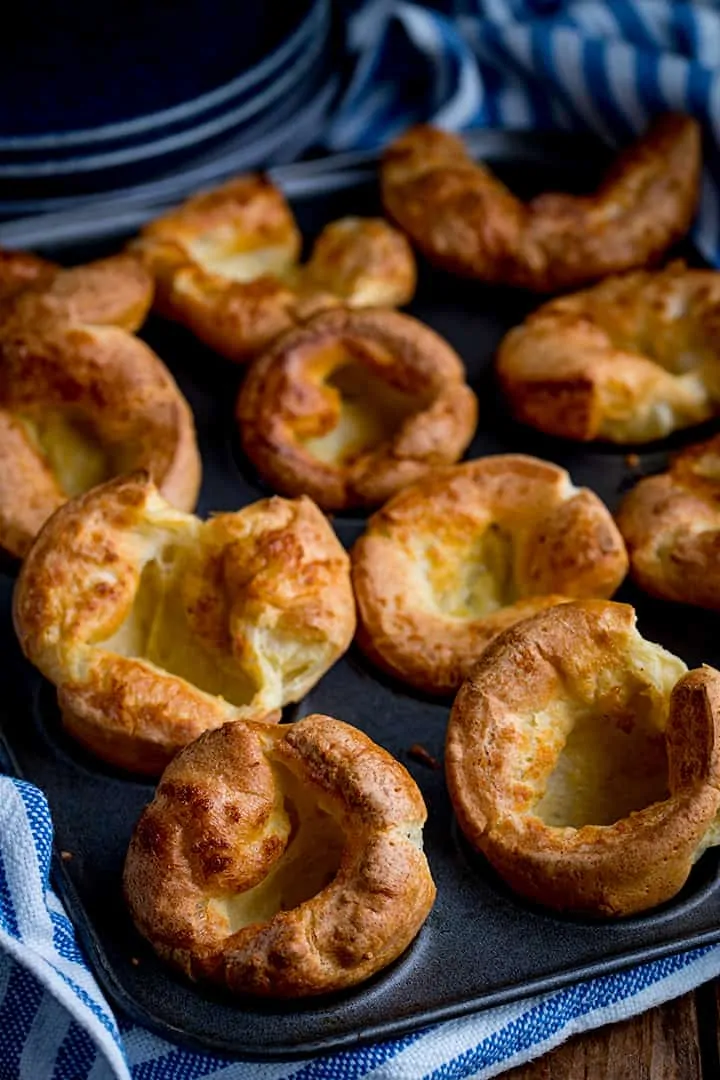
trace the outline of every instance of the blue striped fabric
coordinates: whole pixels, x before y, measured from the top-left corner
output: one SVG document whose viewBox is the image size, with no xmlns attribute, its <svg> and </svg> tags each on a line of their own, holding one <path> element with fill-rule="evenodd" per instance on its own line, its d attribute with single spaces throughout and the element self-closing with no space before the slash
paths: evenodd
<svg viewBox="0 0 720 1080">
<path fill-rule="evenodd" d="M 486 1078 L 552 1048 L 571 1034 L 631 1016 L 720 974 L 720 947 L 699 949 L 532 999 L 438 1026 L 393 1041 L 302 1062 L 255 1064 L 234 1062 L 220 1056 L 200 1054 L 174 1046 L 112 1014 L 78 949 L 73 928 L 48 882 L 52 829 L 46 801 L 36 787 L 0 776 L 0 1080 L 219 1080 L 418 1080 L 423 1077 L 444 1080 L 468 1077 Z"/>
<path fill-rule="evenodd" d="M 695 239 L 708 259 L 720 262 L 720 207 L 716 183 L 720 105 L 720 12 L 714 3 L 646 0 L 613 4 L 584 0 L 446 0 L 443 13 L 396 0 L 354 1 L 357 10 L 348 23 L 348 44 L 356 59 L 355 70 L 328 134 L 327 145 L 334 150 L 378 147 L 413 121 L 430 120 L 456 130 L 480 126 L 508 129 L 591 129 L 612 144 L 643 130 L 654 113 L 668 108 L 685 109 L 705 121 L 708 160 Z M 632 1016 L 720 974 L 720 947 L 701 949 L 443 1025 L 395 1041 L 304 1062 L 260 1064 L 239 1063 L 178 1048 L 112 1014 L 78 949 L 73 928 L 48 882 L 52 829 L 45 799 L 33 786 L 0 776 L 0 1080 L 129 1080 L 286 1080 L 404 1080 L 488 1078 L 547 1051 L 574 1033 Z"/>
<path fill-rule="evenodd" d="M 643 131 L 654 114 L 671 109 L 690 112 L 703 122 L 706 134 L 706 163 L 700 209 L 694 230 L 694 241 L 707 259 L 720 266 L 720 8 L 713 0 L 625 0 L 621 3 L 569 0 L 449 0 L 447 15 L 403 0 L 369 0 L 350 23 L 349 44 L 357 58 L 354 74 L 336 113 L 326 142 L 331 150 L 380 147 L 412 122 L 429 120 L 453 131 L 479 127 L 513 130 L 590 130 L 614 146 Z"/>
</svg>

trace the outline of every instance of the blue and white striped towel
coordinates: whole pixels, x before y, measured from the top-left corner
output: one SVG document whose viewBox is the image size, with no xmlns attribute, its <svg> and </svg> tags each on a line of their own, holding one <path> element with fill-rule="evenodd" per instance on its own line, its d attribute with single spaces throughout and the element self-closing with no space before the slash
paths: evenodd
<svg viewBox="0 0 720 1080">
<path fill-rule="evenodd" d="M 626 142 L 646 129 L 652 116 L 667 110 L 687 111 L 704 123 L 706 161 L 700 210 L 694 232 L 694 241 L 707 259 L 720 266 L 720 6 L 716 0 L 624 0 L 444 0 L 452 15 L 444 15 L 402 0 L 372 0 L 362 6 L 349 24 L 349 43 L 358 56 L 354 75 L 332 123 L 326 142 L 330 150 L 379 147 L 413 123 L 427 120 L 456 131 L 475 127 L 514 130 L 592 130 L 611 145 Z"/>
<path fill-rule="evenodd" d="M 680 995 L 720 972 L 720 947 L 704 948 L 463 1019 L 446 1023 L 394 1041 L 303 1062 L 256 1064 L 233 1062 L 221 1056 L 200 1054 L 174 1046 L 136 1026 L 114 1018 L 80 953 L 69 921 L 48 882 L 52 831 L 47 805 L 37 787 L 0 776 L 0 1080 L 182 1080 L 286 1080 L 397 1080 L 487 1078 L 551 1049 L 572 1034 L 632 1016 L 674 996 Z"/>
<path fill-rule="evenodd" d="M 708 137 L 708 163 L 696 239 L 706 256 L 720 263 L 720 198 L 716 184 L 720 122 L 720 12 L 714 3 L 650 0 L 610 4 L 584 0 L 448 0 L 449 16 L 395 0 L 374 0 L 361 6 L 348 25 L 349 44 L 357 56 L 356 70 L 327 137 L 331 150 L 378 146 L 413 121 L 430 119 L 452 128 L 486 126 L 518 129 L 591 128 L 612 142 L 644 129 L 651 114 L 669 108 L 684 109 L 703 119 Z M 177 1048 L 112 1014 L 80 954 L 70 922 L 47 882 L 52 830 L 45 800 L 33 786 L 0 776 L 0 1080 L 118 1080 L 241 1080 L 410 1080 L 490 1077 L 543 1053 L 575 1033 L 632 1016 L 720 974 L 720 947 L 701 949 L 443 1025 L 395 1041 L 300 1063 L 244 1064 Z"/>
</svg>

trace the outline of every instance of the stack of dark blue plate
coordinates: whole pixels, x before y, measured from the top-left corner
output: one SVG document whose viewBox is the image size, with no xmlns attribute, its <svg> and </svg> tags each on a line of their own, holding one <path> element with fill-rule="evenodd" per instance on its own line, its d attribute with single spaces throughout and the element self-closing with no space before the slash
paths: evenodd
<svg viewBox="0 0 720 1080">
<path fill-rule="evenodd" d="M 337 89 L 333 67 L 332 0 L 280 0 L 246 4 L 224 0 L 177 0 L 165 3 L 125 0 L 68 5 L 55 0 L 28 2 L 16 32 L 0 41 L 0 216 L 4 219 L 77 210 L 101 202 L 123 208 L 163 205 L 242 170 L 293 161 L 316 140 Z"/>
</svg>

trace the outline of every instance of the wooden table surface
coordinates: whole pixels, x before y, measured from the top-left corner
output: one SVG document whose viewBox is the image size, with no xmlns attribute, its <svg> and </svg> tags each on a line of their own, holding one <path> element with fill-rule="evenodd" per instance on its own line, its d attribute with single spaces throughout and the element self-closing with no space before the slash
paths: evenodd
<svg viewBox="0 0 720 1080">
<path fill-rule="evenodd" d="M 720 982 L 706 985 L 693 992 L 630 1020 L 574 1038 L 535 1062 L 503 1073 L 503 1080 L 720 1080 Z"/>
</svg>

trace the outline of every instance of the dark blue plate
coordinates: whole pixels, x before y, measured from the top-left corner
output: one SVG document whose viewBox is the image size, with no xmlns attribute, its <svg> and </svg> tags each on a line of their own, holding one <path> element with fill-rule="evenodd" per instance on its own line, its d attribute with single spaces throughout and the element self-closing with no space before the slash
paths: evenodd
<svg viewBox="0 0 720 1080">
<path fill-rule="evenodd" d="M 79 227 L 89 236 L 116 235 L 135 227 L 162 208 L 180 200 L 199 188 L 206 187 L 244 171 L 294 160 L 314 144 L 336 97 L 338 78 L 321 67 L 311 72 L 304 88 L 285 98 L 270 121 L 263 120 L 207 154 L 187 160 L 182 166 L 155 180 L 100 194 L 95 190 L 89 195 L 80 193 L 60 199 L 44 200 L 0 201 L 0 219 L 5 218 L 7 223 L 0 225 L 0 243 L 9 246 L 41 244 L 52 231 L 58 242 L 63 242 L 63 233 Z M 28 240 L 13 240 L 17 234 L 35 236 Z M 51 212 L 59 204 L 60 212 Z"/>
<path fill-rule="evenodd" d="M 18 24 L 0 42 L 0 153 L 89 149 L 110 141 L 127 142 L 180 125 L 186 126 L 219 109 L 248 100 L 256 90 L 286 68 L 316 32 L 316 23 L 330 0 L 303 0 L 245 4 L 224 0 L 209 6 L 200 0 L 184 0 L 174 5 L 119 2 L 108 5 L 35 3 L 18 7 Z"/>
<path fill-rule="evenodd" d="M 77 186 L 83 185 L 95 190 L 116 184 L 118 176 L 132 172 L 139 176 L 146 172 L 154 175 L 198 153 L 207 153 L 228 139 L 265 124 L 268 128 L 286 113 L 291 102 L 299 107 L 324 66 L 330 20 L 325 16 L 317 26 L 318 31 L 300 52 L 280 73 L 261 86 L 247 99 L 238 104 L 226 105 L 222 111 L 182 130 L 169 132 L 164 129 L 147 140 L 87 154 L 67 153 L 62 156 L 49 156 L 46 151 L 39 161 L 21 161 L 8 154 L 0 153 L 0 182 L 22 183 L 24 190 L 33 181 L 57 186 L 67 182 Z"/>
</svg>

